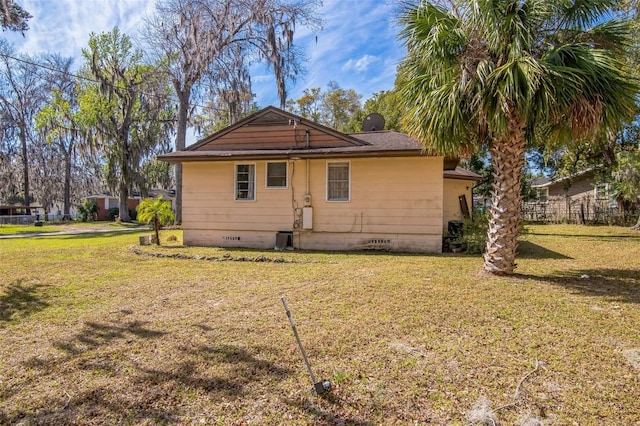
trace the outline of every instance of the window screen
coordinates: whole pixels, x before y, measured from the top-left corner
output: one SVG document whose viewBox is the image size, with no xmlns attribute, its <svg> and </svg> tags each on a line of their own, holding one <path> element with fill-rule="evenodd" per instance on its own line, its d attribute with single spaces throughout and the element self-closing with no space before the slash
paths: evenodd
<svg viewBox="0 0 640 426">
<path fill-rule="evenodd" d="M 349 201 L 350 195 L 350 184 L 349 180 L 350 176 L 349 163 L 345 162 L 327 163 L 327 201 Z"/>
<path fill-rule="evenodd" d="M 236 167 L 236 193 L 235 200 L 255 200 L 255 165 L 251 164 L 238 164 Z"/>
<path fill-rule="evenodd" d="M 267 173 L 266 184 L 267 188 L 287 188 L 287 162 L 271 162 L 267 164 Z"/>
<path fill-rule="evenodd" d="M 547 201 L 549 193 L 549 189 L 547 188 L 538 188 L 536 192 L 537 192 L 537 197 L 539 201 Z"/>
</svg>

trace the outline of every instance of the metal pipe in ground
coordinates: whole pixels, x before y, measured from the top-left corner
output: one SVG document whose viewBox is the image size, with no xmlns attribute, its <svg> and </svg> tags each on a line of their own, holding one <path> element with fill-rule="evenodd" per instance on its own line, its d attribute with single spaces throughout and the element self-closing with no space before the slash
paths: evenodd
<svg viewBox="0 0 640 426">
<path fill-rule="evenodd" d="M 287 305 L 284 297 L 281 297 L 281 300 L 288 318 L 296 340 L 304 361 L 305 365 L 310 376 L 315 392 L 320 395 L 330 391 L 331 389 L 331 383 L 325 380 L 323 381 L 317 381 L 310 364 L 306 353 L 304 349 L 298 333 L 291 313 Z"/>
</svg>

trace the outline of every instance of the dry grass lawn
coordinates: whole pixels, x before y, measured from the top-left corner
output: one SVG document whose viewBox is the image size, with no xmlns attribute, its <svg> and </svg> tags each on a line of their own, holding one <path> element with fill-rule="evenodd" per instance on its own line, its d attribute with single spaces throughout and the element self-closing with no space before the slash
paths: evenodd
<svg viewBox="0 0 640 426">
<path fill-rule="evenodd" d="M 178 242 L 162 248 L 144 246 L 139 254 L 131 250 L 141 233 L 61 236 L 0 241 L 0 424 L 232 424 L 365 425 L 392 424 L 467 424 L 572 425 L 640 425 L 640 233 L 612 227 L 532 226 L 522 240 L 517 277 L 489 278 L 478 275 L 482 258 L 456 255 L 397 255 L 374 253 L 332 253 L 262 252 L 179 247 L 179 231 L 164 231 L 163 237 L 178 235 Z M 335 390 L 325 399 L 314 394 L 279 297 L 285 296 L 316 374 L 331 381 Z M 255 258 L 285 262 L 249 261 Z"/>
</svg>

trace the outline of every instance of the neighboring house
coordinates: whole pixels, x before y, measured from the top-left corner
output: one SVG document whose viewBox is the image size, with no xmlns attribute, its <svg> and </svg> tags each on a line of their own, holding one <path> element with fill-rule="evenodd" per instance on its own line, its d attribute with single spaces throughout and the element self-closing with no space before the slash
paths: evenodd
<svg viewBox="0 0 640 426">
<path fill-rule="evenodd" d="M 176 192 L 175 189 L 170 190 L 162 189 L 150 189 L 149 192 L 148 197 L 153 198 L 157 198 L 159 195 L 163 200 L 171 202 L 172 210 L 176 211 L 175 210 L 175 196 Z"/>
<path fill-rule="evenodd" d="M 103 221 L 112 220 L 109 213 L 113 209 L 119 209 L 119 197 L 111 195 L 113 194 L 106 192 L 105 193 L 87 196 L 84 200 L 95 200 L 98 207 L 97 221 Z M 159 196 L 172 203 L 172 208 L 175 208 L 175 190 L 153 189 L 149 191 L 149 197 L 155 198 Z M 128 210 L 131 212 L 135 211 L 142 198 L 139 193 L 135 192 L 128 198 Z"/>
<path fill-rule="evenodd" d="M 525 203 L 523 208 L 525 219 L 535 221 L 566 222 L 583 223 L 598 220 L 604 215 L 609 213 L 613 210 L 617 210 L 617 204 L 609 192 L 609 185 L 605 183 L 599 183 L 592 168 L 567 176 L 554 179 L 540 178 L 533 181 L 532 189 L 536 191 L 536 201 Z"/>
<path fill-rule="evenodd" d="M 97 221 L 104 221 L 113 220 L 109 213 L 111 209 L 119 209 L 119 198 L 108 193 L 92 195 L 85 197 L 86 201 L 94 200 L 98 206 Z M 141 200 L 140 197 L 133 196 L 128 198 L 127 202 L 129 211 L 134 211 Z"/>
<path fill-rule="evenodd" d="M 406 135 L 390 131 L 375 131 L 352 134 L 345 134 L 273 107 L 268 107 L 180 151 L 159 156 L 160 160 L 183 164 L 182 221 L 185 245 L 233 247 L 270 248 L 291 247 L 310 250 L 344 250 L 377 249 L 413 252 L 441 252 L 443 232 L 450 220 L 460 220 L 470 209 L 472 183 L 480 177 L 456 166 L 456 162 L 445 161 L 443 157 L 427 155 L 415 140 Z"/>
</svg>

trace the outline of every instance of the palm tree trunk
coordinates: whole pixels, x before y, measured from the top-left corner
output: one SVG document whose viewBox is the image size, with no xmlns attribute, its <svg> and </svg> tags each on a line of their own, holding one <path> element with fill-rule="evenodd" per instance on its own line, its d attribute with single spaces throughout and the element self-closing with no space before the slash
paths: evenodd
<svg viewBox="0 0 640 426">
<path fill-rule="evenodd" d="M 154 218 L 154 227 L 155 235 L 156 245 L 160 246 L 161 244 L 160 245 L 159 232 L 160 224 L 157 214 Z"/>
<path fill-rule="evenodd" d="M 490 150 L 493 169 L 493 184 L 486 252 L 484 256 L 484 271 L 498 275 L 512 274 L 516 266 L 515 261 L 519 228 L 522 214 L 521 209 L 521 188 L 522 176 L 525 160 L 526 143 L 524 125 L 518 116 L 517 112 L 508 113 L 509 124 L 509 134 L 498 140 L 494 140 Z"/>
</svg>

